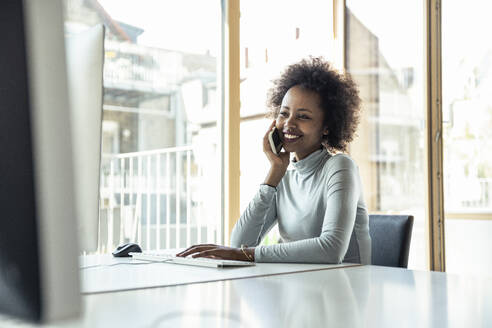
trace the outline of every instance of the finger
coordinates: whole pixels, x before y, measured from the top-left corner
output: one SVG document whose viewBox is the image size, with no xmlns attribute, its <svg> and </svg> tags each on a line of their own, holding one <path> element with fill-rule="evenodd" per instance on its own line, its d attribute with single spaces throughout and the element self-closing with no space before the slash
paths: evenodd
<svg viewBox="0 0 492 328">
<path fill-rule="evenodd" d="M 202 246 L 198 247 L 196 247 L 185 252 L 179 254 L 177 257 L 186 257 L 190 255 L 195 254 L 208 249 Z"/>
<path fill-rule="evenodd" d="M 271 131 L 275 125 L 276 124 L 276 120 L 273 120 L 273 121 L 270 125 L 266 133 L 265 134 L 263 139 L 265 140 L 265 138 L 268 142 L 268 136 Z"/>
<path fill-rule="evenodd" d="M 218 248 L 207 250 L 194 255 L 194 256 L 191 257 L 201 257 L 212 258 L 230 260 L 237 260 L 238 258 L 236 252 L 237 254 L 237 249 L 226 247 L 218 247 Z"/>
<path fill-rule="evenodd" d="M 269 155 L 267 154 L 271 154 L 271 156 L 275 156 L 275 155 L 272 150 L 271 147 L 269 139 L 269 135 L 271 130 L 272 130 L 275 125 L 275 120 L 270 126 L 270 128 L 265 135 L 263 139 L 263 150 L 265 154 L 266 152 L 268 157 Z"/>
<path fill-rule="evenodd" d="M 178 256 L 183 253 L 188 251 L 196 247 L 202 245 L 200 244 L 196 245 L 193 245 L 180 252 L 175 255 Z"/>
<path fill-rule="evenodd" d="M 211 244 L 203 244 L 199 245 L 195 245 L 190 247 L 184 251 L 177 254 L 175 255 L 181 257 L 185 257 L 191 254 L 192 254 L 203 251 L 203 250 L 212 249 L 217 247 L 217 245 Z"/>
<path fill-rule="evenodd" d="M 191 256 L 194 258 L 198 258 L 202 257 L 211 258 L 225 259 L 227 258 L 227 254 L 222 250 L 218 248 L 213 248 L 215 249 L 211 249 L 200 252 L 193 255 Z"/>
<path fill-rule="evenodd" d="M 273 154 L 269 141 L 268 136 L 266 136 L 263 141 L 263 150 L 265 153 L 270 152 Z"/>
<path fill-rule="evenodd" d="M 197 244 L 193 245 L 189 247 L 183 251 L 181 252 L 183 252 L 190 249 L 203 246 L 218 246 L 215 244 Z"/>
<path fill-rule="evenodd" d="M 274 153 L 270 144 L 269 140 L 266 140 L 263 145 L 263 150 L 265 154 L 271 163 L 278 163 L 280 160 L 278 155 Z"/>
<path fill-rule="evenodd" d="M 182 252 L 176 255 L 177 256 L 181 257 L 185 257 L 191 254 L 193 254 L 207 249 L 214 248 L 216 247 L 214 246 L 209 246 L 201 245 L 197 245 Z"/>
<path fill-rule="evenodd" d="M 221 259 L 223 258 L 213 255 L 209 255 L 205 256 L 202 256 L 198 258 L 202 258 L 217 259 Z"/>
<path fill-rule="evenodd" d="M 286 149 L 282 150 L 279 154 L 283 160 L 291 161 L 290 160 L 290 152 L 285 150 Z"/>
<path fill-rule="evenodd" d="M 174 255 L 176 256 L 180 256 L 181 254 L 190 250 L 194 247 L 196 246 L 194 245 L 192 246 L 191 246 L 180 252 L 176 254 Z"/>
</svg>

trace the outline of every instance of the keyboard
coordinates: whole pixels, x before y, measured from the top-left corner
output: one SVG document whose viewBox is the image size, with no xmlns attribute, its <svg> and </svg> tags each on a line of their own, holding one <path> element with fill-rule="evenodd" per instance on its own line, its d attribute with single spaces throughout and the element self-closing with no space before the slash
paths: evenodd
<svg viewBox="0 0 492 328">
<path fill-rule="evenodd" d="M 136 252 L 132 252 L 128 254 L 130 254 L 133 259 L 145 261 L 159 262 L 163 262 L 177 264 L 197 266 L 206 267 L 213 267 L 217 268 L 226 267 L 233 267 L 254 266 L 255 262 L 232 260 L 215 259 L 207 258 L 177 257 L 173 255 L 167 254 L 144 253 Z"/>
</svg>

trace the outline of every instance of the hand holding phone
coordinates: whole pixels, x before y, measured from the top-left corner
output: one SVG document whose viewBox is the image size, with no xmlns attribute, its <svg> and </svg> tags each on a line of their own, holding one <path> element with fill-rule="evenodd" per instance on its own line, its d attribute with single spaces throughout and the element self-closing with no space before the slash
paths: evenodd
<svg viewBox="0 0 492 328">
<path fill-rule="evenodd" d="M 281 141 L 280 135 L 277 128 L 274 126 L 272 130 L 269 132 L 268 137 L 269 142 L 273 153 L 277 155 L 280 153 L 280 149 L 281 151 L 283 145 Z"/>
<path fill-rule="evenodd" d="M 273 121 L 270 126 L 268 131 L 265 134 L 263 138 L 263 150 L 271 165 L 267 175 L 264 181 L 265 184 L 276 187 L 280 182 L 284 175 L 290 162 L 290 152 L 286 151 L 281 151 L 283 145 L 281 137 L 281 132 L 279 132 L 275 126 L 276 122 L 277 121 Z"/>
</svg>

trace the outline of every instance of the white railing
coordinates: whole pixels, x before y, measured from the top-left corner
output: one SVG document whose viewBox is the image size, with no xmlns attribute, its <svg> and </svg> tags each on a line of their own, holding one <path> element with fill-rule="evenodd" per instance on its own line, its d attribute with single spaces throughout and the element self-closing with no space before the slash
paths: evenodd
<svg viewBox="0 0 492 328">
<path fill-rule="evenodd" d="M 106 252 L 125 242 L 136 242 L 147 250 L 184 247 L 197 243 L 217 243 L 220 226 L 217 213 L 210 209 L 215 204 L 210 204 L 206 210 L 205 205 L 210 202 L 210 197 L 214 197 L 213 186 L 204 186 L 203 180 L 204 170 L 197 164 L 191 146 L 187 146 L 147 151 L 103 156 L 101 180 L 101 194 L 99 252 Z"/>
<path fill-rule="evenodd" d="M 105 40 L 105 57 L 104 82 L 106 87 L 110 87 L 117 84 L 119 88 L 143 90 L 147 89 L 152 90 L 165 90 L 174 88 L 179 81 L 183 78 L 184 71 L 182 68 L 182 54 L 177 52 L 154 48 L 144 46 L 127 42 L 121 42 L 113 40 Z"/>
<path fill-rule="evenodd" d="M 492 208 L 492 179 L 487 179 L 481 178 L 483 179 L 479 179 L 480 185 L 480 201 L 474 206 L 481 207 Z"/>
</svg>

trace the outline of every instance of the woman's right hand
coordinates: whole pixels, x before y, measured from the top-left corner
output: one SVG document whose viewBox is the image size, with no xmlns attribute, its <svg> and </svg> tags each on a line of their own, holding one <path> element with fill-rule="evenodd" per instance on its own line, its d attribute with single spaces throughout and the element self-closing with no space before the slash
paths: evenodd
<svg viewBox="0 0 492 328">
<path fill-rule="evenodd" d="M 271 131 L 275 126 L 276 121 L 274 120 L 270 126 L 263 139 L 263 150 L 269 161 L 271 165 L 270 171 L 269 171 L 264 183 L 272 186 L 276 187 L 284 175 L 290 162 L 290 152 L 282 151 L 278 155 L 273 152 L 271 148 L 268 136 Z"/>
</svg>

